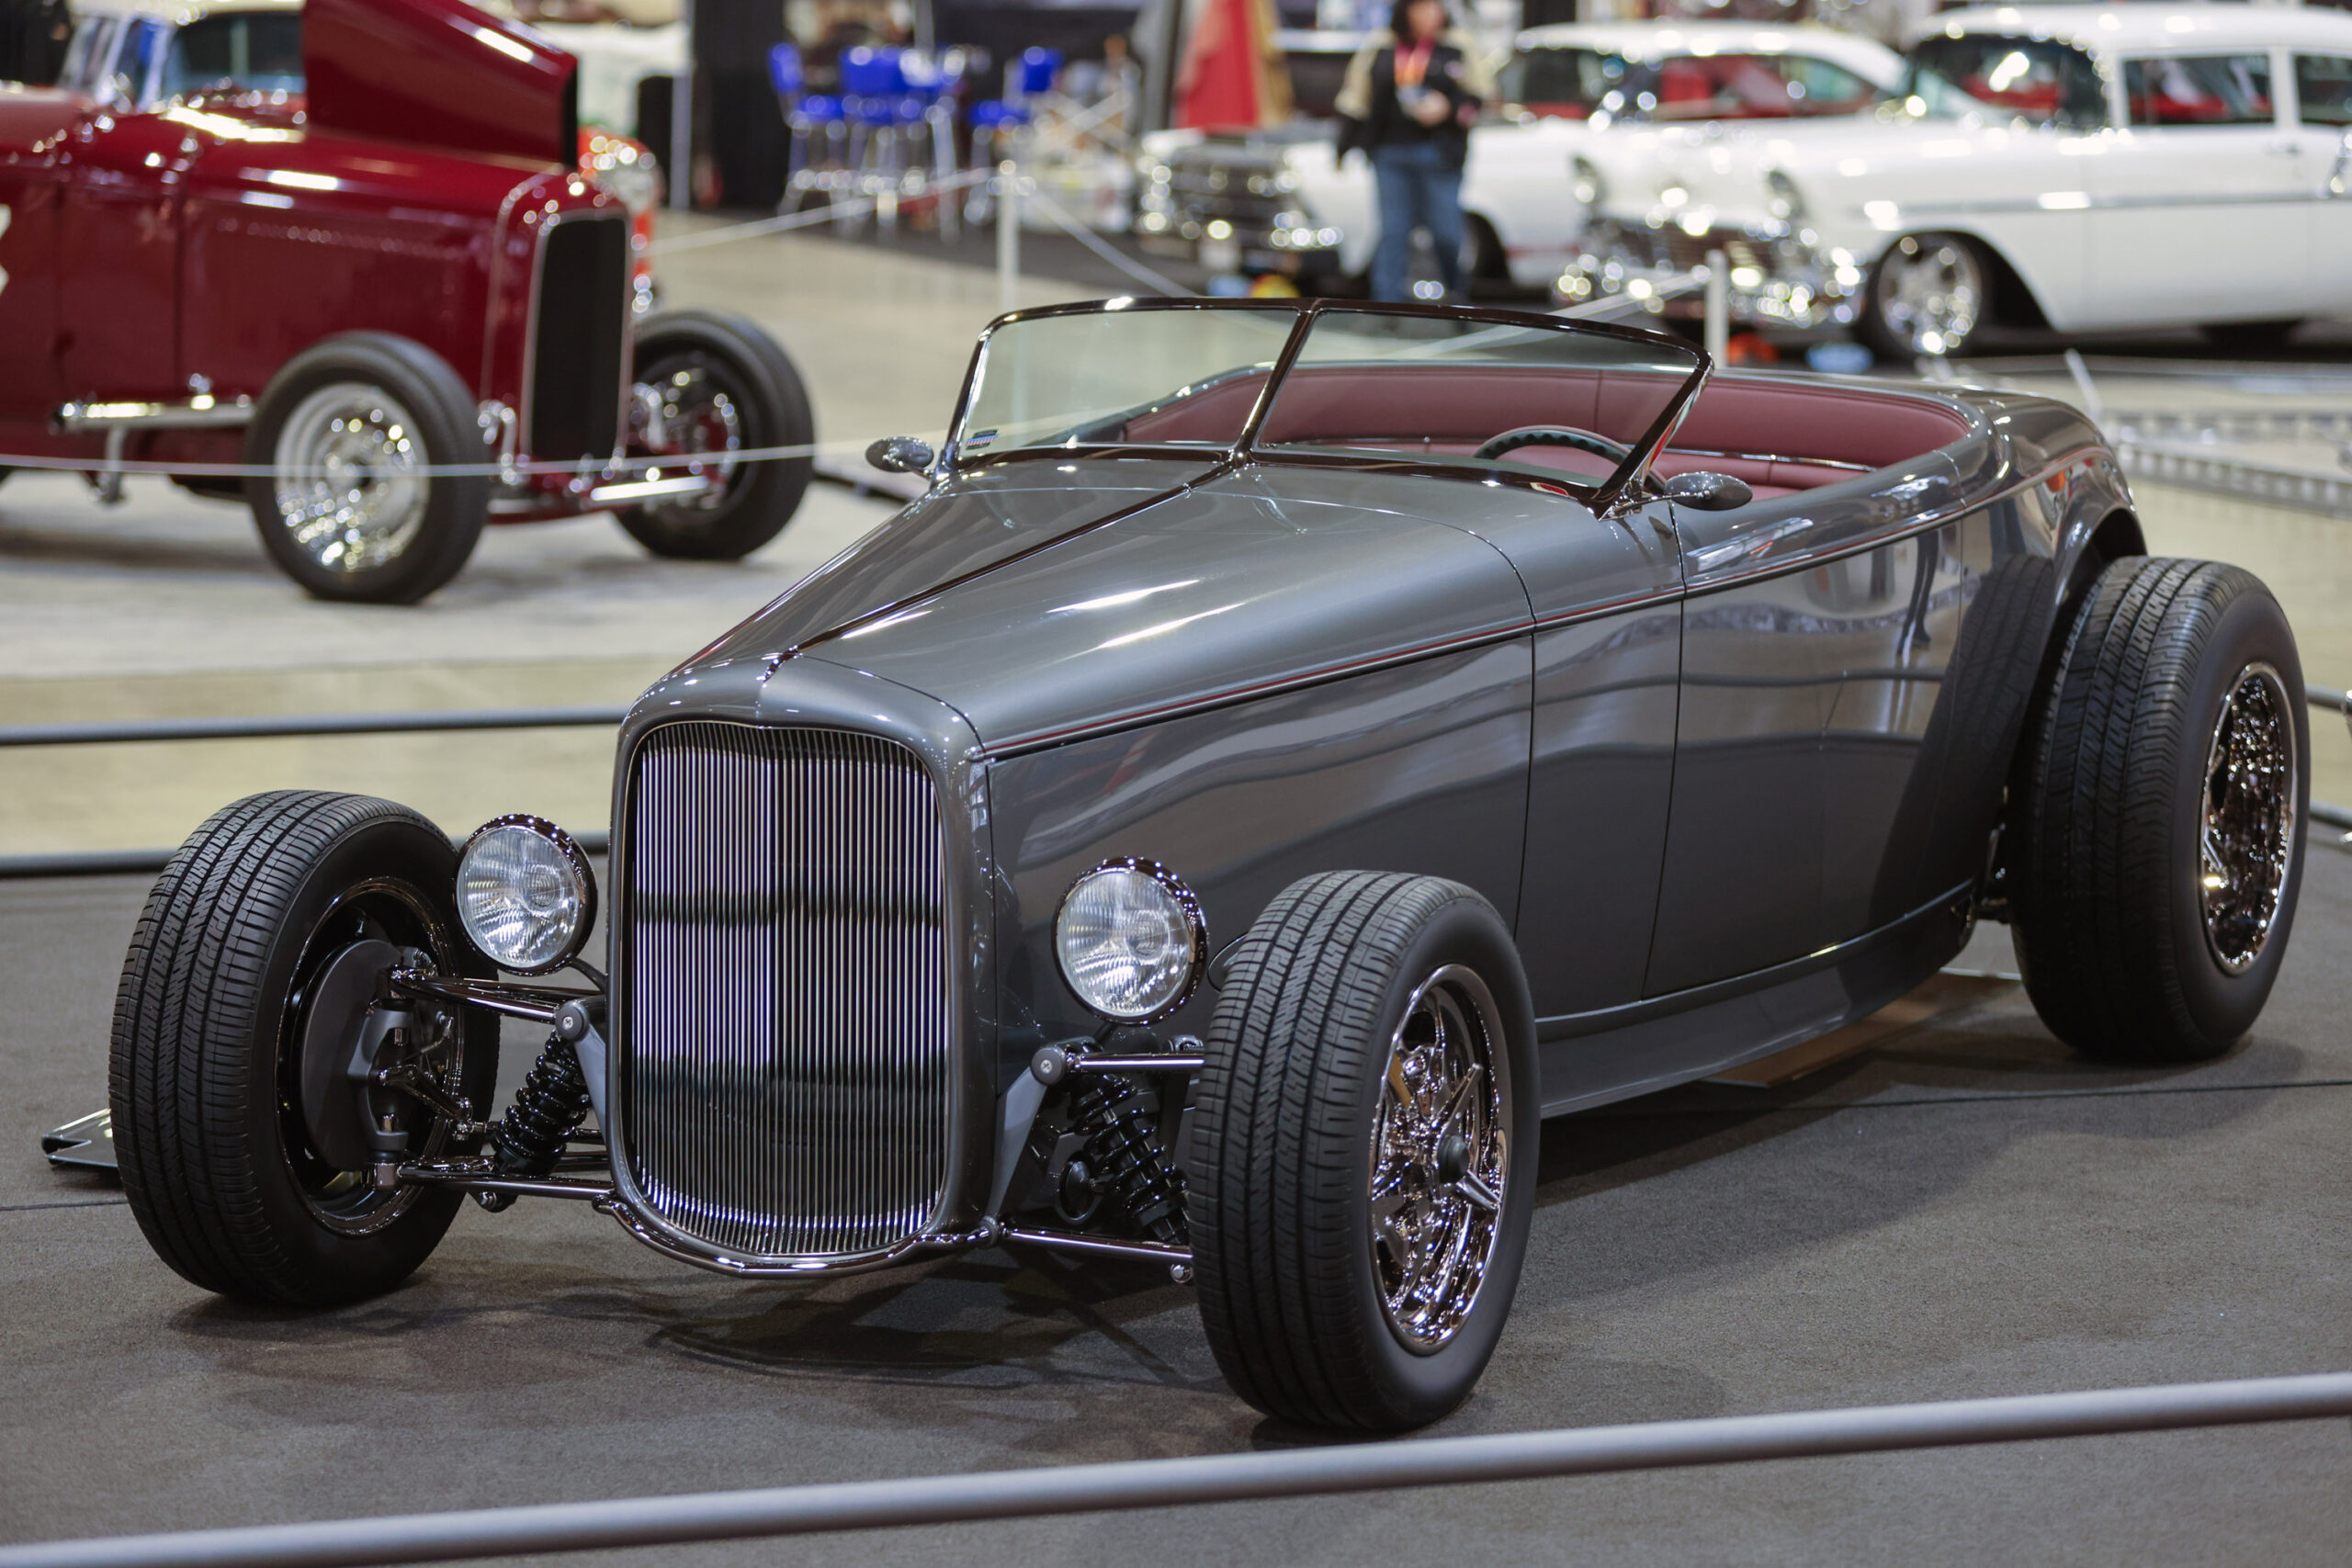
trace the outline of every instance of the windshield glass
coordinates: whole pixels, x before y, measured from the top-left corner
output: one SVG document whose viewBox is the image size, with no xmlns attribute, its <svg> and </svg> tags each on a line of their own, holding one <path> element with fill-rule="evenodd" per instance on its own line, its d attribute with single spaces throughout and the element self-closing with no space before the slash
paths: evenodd
<svg viewBox="0 0 2352 1568">
<path fill-rule="evenodd" d="M 1589 490 L 1626 479 L 1658 436 L 1660 420 L 1693 389 L 1702 357 L 1695 351 L 1647 338 L 1622 337 L 1564 321 L 1521 324 L 1329 309 L 1316 318 L 1295 365 L 1280 384 L 1256 444 L 1259 449 L 1395 458 L 1469 468 L 1513 469 Z"/>
<path fill-rule="evenodd" d="M 1588 49 L 1540 48 L 1521 51 L 1509 61 L 1500 76 L 1500 96 L 1504 102 L 1519 105 L 1539 115 L 1575 118 L 1587 118 L 1609 93 L 1622 83 L 1629 67 L 1623 56 Z"/>
<path fill-rule="evenodd" d="M 164 65 L 159 94 L 164 100 L 198 92 L 236 90 L 300 93 L 304 86 L 299 12 L 224 13 L 195 20 L 177 30 Z"/>
<path fill-rule="evenodd" d="M 1913 47 L 1911 60 L 1957 85 L 1969 96 L 2034 124 L 2093 130 L 2107 123 L 2105 91 L 2090 57 L 2070 45 L 2050 40 L 1993 35 L 1929 37 Z"/>
<path fill-rule="evenodd" d="M 956 459 L 978 459 L 1018 449 L 1125 443 L 1227 448 L 1238 440 L 1265 380 L 1296 321 L 1295 309 L 1200 308 L 1113 310 L 1016 320 L 997 328 L 983 340 L 976 360 L 970 394 L 952 446 Z"/>
<path fill-rule="evenodd" d="M 1973 96 L 1936 71 L 1916 61 L 1910 63 L 1898 88 L 1890 96 L 1883 113 L 1891 118 L 1955 119 L 1973 115 L 1998 119 L 2011 118 L 2009 112 Z"/>
</svg>

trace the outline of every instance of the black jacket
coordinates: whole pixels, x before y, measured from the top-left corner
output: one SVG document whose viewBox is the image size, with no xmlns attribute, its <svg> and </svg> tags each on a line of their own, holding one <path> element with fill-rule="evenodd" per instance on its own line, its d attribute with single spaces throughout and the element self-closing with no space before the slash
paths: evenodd
<svg viewBox="0 0 2352 1568">
<path fill-rule="evenodd" d="M 1466 160 L 1469 120 L 1475 118 L 1487 90 L 1486 73 L 1476 61 L 1449 36 L 1433 44 L 1421 85 L 1446 96 L 1452 113 L 1436 126 L 1425 126 L 1405 112 L 1396 96 L 1396 45 L 1385 32 L 1370 42 L 1351 63 L 1336 105 L 1342 118 L 1337 149 L 1341 159 L 1353 148 L 1370 152 L 1382 146 L 1436 144 L 1447 166 L 1459 169 Z"/>
</svg>

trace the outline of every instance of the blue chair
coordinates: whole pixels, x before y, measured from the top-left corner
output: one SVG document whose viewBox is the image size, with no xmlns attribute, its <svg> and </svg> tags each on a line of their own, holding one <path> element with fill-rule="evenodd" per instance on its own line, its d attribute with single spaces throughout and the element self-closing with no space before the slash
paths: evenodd
<svg viewBox="0 0 2352 1568">
<path fill-rule="evenodd" d="M 786 41 L 774 46 L 769 54 L 770 74 L 790 136 L 785 207 L 793 207 L 805 190 L 829 187 L 836 181 L 842 161 L 849 120 L 842 99 L 838 96 L 808 94 L 803 59 L 797 45 Z M 813 167 L 808 155 L 810 141 L 821 136 L 824 146 L 823 167 Z"/>
<path fill-rule="evenodd" d="M 1032 47 L 1007 67 L 1003 97 L 975 102 L 968 111 L 975 163 L 1001 161 L 1002 141 L 1019 136 L 1035 122 L 1034 101 L 1050 92 L 1066 59 L 1061 51 Z M 989 205 L 985 187 L 977 187 L 966 215 L 976 222 L 986 221 Z"/>
<path fill-rule="evenodd" d="M 856 173 L 856 188 L 870 194 L 895 187 L 901 161 L 900 145 L 908 88 L 899 50 L 860 45 L 844 51 L 839 62 L 840 85 L 850 129 L 849 164 Z"/>
</svg>

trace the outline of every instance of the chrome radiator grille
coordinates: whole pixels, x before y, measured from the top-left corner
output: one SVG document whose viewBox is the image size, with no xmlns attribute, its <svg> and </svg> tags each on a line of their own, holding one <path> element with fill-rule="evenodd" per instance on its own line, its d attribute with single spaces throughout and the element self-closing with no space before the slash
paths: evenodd
<svg viewBox="0 0 2352 1568">
<path fill-rule="evenodd" d="M 939 799 L 915 754 L 889 740 L 837 731 L 687 720 L 651 730 L 636 753 L 626 869 L 625 1133 L 630 1172 L 650 1209 L 677 1229 L 714 1247 L 746 1257 L 850 1257 L 880 1251 L 923 1231 L 948 1187 L 957 1084 Z"/>
</svg>

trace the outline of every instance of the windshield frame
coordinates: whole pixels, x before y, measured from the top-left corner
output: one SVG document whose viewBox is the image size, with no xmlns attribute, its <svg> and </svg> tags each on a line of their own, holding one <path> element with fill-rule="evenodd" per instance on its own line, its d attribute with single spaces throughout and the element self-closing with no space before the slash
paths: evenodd
<svg viewBox="0 0 2352 1568">
<path fill-rule="evenodd" d="M 1637 486 L 1692 405 L 1715 367 L 1710 355 L 1674 337 L 1618 324 L 1537 311 L 1350 300 L 1124 298 L 1020 310 L 998 318 L 983 329 L 968 363 L 939 460 L 942 473 L 970 473 L 1001 464 L 1037 459 L 1069 461 L 1073 457 L 1191 457 L 1220 469 L 1249 463 L 1420 473 L 1466 479 L 1465 464 L 1259 446 L 1258 435 L 1321 314 L 1376 314 L 1481 323 L 1504 328 L 1553 330 L 1564 335 L 1586 334 L 1659 349 L 1691 360 L 1691 371 L 1614 473 L 1595 486 L 1563 472 L 1530 473 L 1487 465 L 1476 477 L 1549 493 L 1567 492 L 1600 513 Z M 1238 434 L 1228 445 L 1114 442 L 1038 445 L 970 453 L 962 450 L 970 407 L 991 338 L 1003 329 L 1040 319 L 1109 313 L 1207 310 L 1291 313 L 1292 327 Z"/>
</svg>

